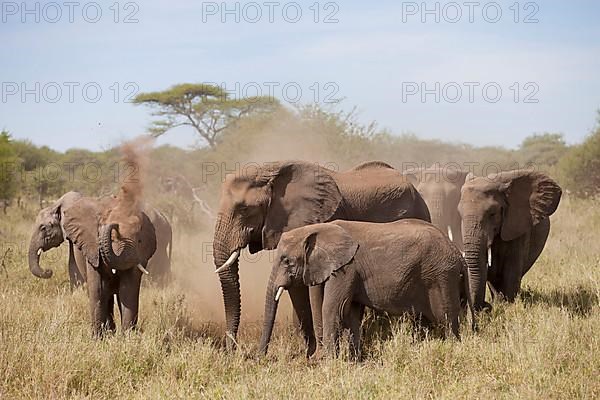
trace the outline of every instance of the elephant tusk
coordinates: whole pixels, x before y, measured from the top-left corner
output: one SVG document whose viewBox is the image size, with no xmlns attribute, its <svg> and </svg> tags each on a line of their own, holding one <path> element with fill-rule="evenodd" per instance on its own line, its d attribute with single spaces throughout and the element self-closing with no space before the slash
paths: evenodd
<svg viewBox="0 0 600 400">
<path fill-rule="evenodd" d="M 37 256 L 39 257 L 43 252 L 42 248 L 39 248 L 37 252 Z"/>
<path fill-rule="evenodd" d="M 222 266 L 215 270 L 215 273 L 219 273 L 223 271 L 228 268 L 236 261 L 240 254 L 240 248 L 232 253 L 228 259 Z"/>
<path fill-rule="evenodd" d="M 140 271 L 147 275 L 149 275 L 149 272 L 140 264 L 138 264 L 137 267 Z"/>
<path fill-rule="evenodd" d="M 285 288 L 280 286 L 275 296 L 275 301 L 278 302 L 285 289 L 283 289 Z"/>
<path fill-rule="evenodd" d="M 492 247 L 488 248 L 488 255 L 487 253 L 488 261 L 488 267 L 491 267 L 492 261 L 492 255 L 491 248 Z"/>
</svg>

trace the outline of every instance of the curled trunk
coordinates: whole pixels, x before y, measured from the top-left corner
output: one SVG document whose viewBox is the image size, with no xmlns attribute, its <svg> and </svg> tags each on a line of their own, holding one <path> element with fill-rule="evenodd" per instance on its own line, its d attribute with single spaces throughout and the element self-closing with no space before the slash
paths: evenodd
<svg viewBox="0 0 600 400">
<path fill-rule="evenodd" d="M 259 350 L 261 354 L 265 355 L 267 352 L 273 329 L 278 306 L 278 301 L 275 300 L 276 293 L 278 289 L 276 286 L 275 281 L 276 269 L 273 267 L 270 277 L 267 288 L 265 302 L 264 320 L 262 336 L 261 337 Z"/>
<path fill-rule="evenodd" d="M 39 263 L 41 253 L 40 251 L 42 248 L 41 244 L 35 237 L 31 239 L 28 251 L 28 262 L 31 273 L 35 276 L 39 278 L 48 279 L 53 275 L 53 271 L 49 269 L 42 269 Z"/>
<path fill-rule="evenodd" d="M 135 246 L 132 240 L 127 238 L 121 238 L 116 253 L 113 249 L 113 244 L 111 236 L 113 230 L 119 233 L 119 228 L 118 224 L 109 224 L 107 225 L 103 225 L 100 230 L 100 251 L 103 259 L 110 268 L 118 270 L 125 270 L 136 266 L 139 262 L 139 260 Z"/>
</svg>

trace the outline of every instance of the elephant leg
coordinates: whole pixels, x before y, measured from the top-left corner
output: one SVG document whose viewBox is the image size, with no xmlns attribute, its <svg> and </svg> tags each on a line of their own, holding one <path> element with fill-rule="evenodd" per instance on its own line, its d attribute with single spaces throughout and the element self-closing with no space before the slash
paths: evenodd
<svg viewBox="0 0 600 400">
<path fill-rule="evenodd" d="M 503 253 L 502 262 L 498 267 L 499 276 L 497 276 L 497 287 L 495 282 L 494 286 L 504 299 L 510 302 L 514 301 L 519 291 L 523 273 L 524 264 L 528 257 L 529 239 L 526 235 L 509 242 L 505 242 L 503 248 Z"/>
<path fill-rule="evenodd" d="M 138 319 L 139 297 L 142 273 L 138 268 L 132 268 L 128 270 L 119 272 L 118 293 L 118 300 L 120 304 L 121 320 L 121 329 L 124 331 L 135 328 Z"/>
<path fill-rule="evenodd" d="M 295 286 L 289 288 L 288 291 L 294 310 L 294 314 L 298 320 L 298 326 L 307 346 L 306 356 L 309 357 L 315 353 L 317 345 L 313 325 L 313 321 L 311 311 L 311 306 L 308 287 L 304 286 Z"/>
<path fill-rule="evenodd" d="M 342 329 L 342 319 L 345 313 L 345 308 L 350 306 L 348 298 L 342 298 L 336 290 L 325 290 L 323 298 L 322 316 L 323 330 L 323 345 L 328 355 L 337 356 L 339 352 L 339 339 Z"/>
<path fill-rule="evenodd" d="M 352 360 L 359 361 L 361 357 L 361 347 L 360 343 L 361 337 L 361 326 L 365 308 L 364 305 L 357 303 L 352 303 L 348 314 L 346 318 L 346 324 L 350 331 L 349 352 L 350 356 Z"/>
<path fill-rule="evenodd" d="M 113 332 L 115 329 L 114 319 L 112 317 L 112 307 L 114 304 L 113 296 L 114 292 L 110 277 L 107 272 L 102 271 L 102 267 L 95 268 L 87 262 L 88 291 L 92 329 L 92 333 L 95 338 L 101 338 L 105 332 Z"/>
<path fill-rule="evenodd" d="M 317 345 L 320 346 L 323 342 L 323 322 L 322 311 L 324 292 L 324 285 L 311 286 L 309 290 L 310 296 L 310 302 L 312 314 L 312 320 L 314 328 L 314 332 L 317 341 Z"/>
<path fill-rule="evenodd" d="M 69 240 L 69 249 L 68 268 L 71 291 L 83 285 L 85 281 L 84 275 L 82 273 L 77 263 L 75 256 L 74 247 L 73 243 Z"/>
</svg>

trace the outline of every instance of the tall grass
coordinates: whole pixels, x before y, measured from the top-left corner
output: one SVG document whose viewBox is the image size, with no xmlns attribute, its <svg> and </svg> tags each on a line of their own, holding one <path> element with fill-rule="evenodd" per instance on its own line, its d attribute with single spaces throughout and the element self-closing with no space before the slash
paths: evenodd
<svg viewBox="0 0 600 400">
<path fill-rule="evenodd" d="M 286 316 L 280 319 L 269 354 L 265 359 L 256 357 L 255 352 L 260 332 L 260 313 L 269 262 L 242 263 L 243 310 L 247 316 L 242 325 L 239 351 L 229 355 L 222 347 L 222 309 L 217 278 L 213 276 L 210 258 L 201 254 L 197 244 L 210 239 L 210 232 L 194 236 L 176 235 L 174 269 L 179 277 L 171 287 L 163 291 L 147 285 L 142 289 L 140 331 L 125 334 L 119 333 L 100 341 L 91 339 L 86 292 L 81 289 L 71 293 L 66 272 L 66 246 L 43 255 L 42 262 L 55 270 L 55 276 L 49 280 L 35 279 L 27 269 L 25 251 L 34 211 L 10 209 L 0 224 L 0 393 L 1 399 L 42 398 L 320 398 L 527 398 L 600 398 L 600 354 L 599 350 L 600 314 L 600 242 L 597 235 L 600 222 L 600 204 L 591 200 L 578 201 L 565 198 L 552 220 L 552 233 L 543 254 L 524 280 L 522 293 L 514 304 L 496 303 L 493 312 L 482 321 L 479 334 L 472 333 L 463 325 L 463 341 L 431 339 L 414 340 L 406 323 L 393 324 L 391 337 L 369 341 L 364 362 L 352 363 L 343 358 L 315 363 L 305 361 L 303 345 Z"/>
</svg>

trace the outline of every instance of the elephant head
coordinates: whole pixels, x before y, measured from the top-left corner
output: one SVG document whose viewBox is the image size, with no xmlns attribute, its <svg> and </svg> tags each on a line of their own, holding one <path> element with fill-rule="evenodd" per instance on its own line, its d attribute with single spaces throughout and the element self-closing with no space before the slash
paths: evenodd
<svg viewBox="0 0 600 400">
<path fill-rule="evenodd" d="M 37 277 L 46 279 L 52 277 L 53 271 L 49 269 L 42 269 L 39 262 L 42 253 L 56 247 L 60 246 L 65 239 L 63 231 L 62 222 L 64 211 L 70 207 L 73 203 L 82 197 L 80 193 L 74 192 L 69 192 L 64 195 L 52 205 L 40 211 L 36 219 L 30 241 L 28 252 L 28 262 L 31 273 Z"/>
<path fill-rule="evenodd" d="M 269 164 L 246 171 L 242 174 L 227 176 L 222 187 L 220 206 L 216 222 L 213 245 L 213 253 L 222 288 L 226 318 L 228 345 L 233 346 L 240 319 L 240 291 L 238 269 L 238 259 L 241 249 L 248 246 L 251 253 L 266 249 L 275 249 L 282 233 L 297 227 L 326 221 L 331 218 L 338 208 L 342 200 L 339 189 L 329 170 L 304 162 L 281 162 Z"/>
<path fill-rule="evenodd" d="M 494 240 L 498 238 L 504 241 L 511 241 L 530 231 L 533 226 L 554 213 L 559 203 L 562 192 L 557 183 L 544 174 L 525 170 L 514 170 L 491 176 L 474 178 L 469 174 L 462 189 L 459 210 L 461 216 L 465 258 L 468 267 L 470 291 L 474 306 L 478 310 L 484 307 L 485 287 L 487 276 L 487 254 Z"/>
<path fill-rule="evenodd" d="M 146 214 L 140 211 L 127 216 L 121 216 L 121 220 L 116 219 L 114 211 L 118 205 L 118 201 L 114 199 L 99 199 L 83 198 L 78 201 L 64 213 L 64 230 L 66 235 L 76 246 L 80 248 L 87 260 L 93 267 L 99 268 L 101 261 L 109 268 L 116 270 L 126 270 L 141 265 L 143 271 L 156 248 L 156 238 L 154 228 Z"/>
<path fill-rule="evenodd" d="M 313 286 L 322 284 L 335 272 L 352 261 L 358 249 L 358 245 L 346 230 L 336 224 L 326 223 L 302 227 L 283 234 L 279 245 L 266 292 L 264 324 L 260 347 L 261 353 L 266 353 L 270 339 L 276 315 L 278 302 L 283 291 L 297 285 Z"/>
</svg>

